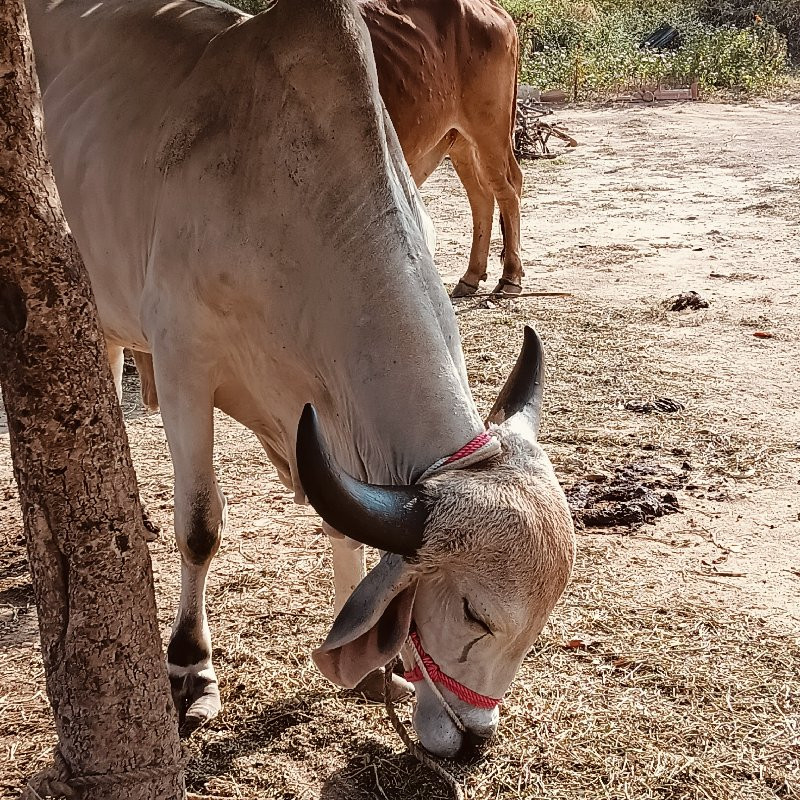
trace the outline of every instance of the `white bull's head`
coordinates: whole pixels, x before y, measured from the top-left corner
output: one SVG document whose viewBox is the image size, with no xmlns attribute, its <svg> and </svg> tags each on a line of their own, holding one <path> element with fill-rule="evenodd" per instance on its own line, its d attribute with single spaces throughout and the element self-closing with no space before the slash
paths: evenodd
<svg viewBox="0 0 800 800">
<path fill-rule="evenodd" d="M 492 735 L 498 723 L 498 704 L 567 584 L 574 557 L 574 532 L 569 510 L 549 460 L 536 441 L 544 375 L 541 341 L 527 326 L 522 352 L 489 417 L 490 432 L 501 442 L 500 454 L 470 468 L 439 473 L 412 486 L 375 486 L 353 479 L 334 462 L 323 440 L 313 408 L 306 406 L 298 431 L 297 458 L 300 477 L 309 500 L 327 523 L 349 537 L 385 551 L 380 562 L 357 587 L 335 621 L 325 642 L 314 654 L 314 661 L 328 678 L 345 687 L 354 687 L 366 674 L 390 661 L 401 650 L 406 670 L 416 669 L 417 700 L 413 723 L 422 744 L 434 754 L 449 757 L 465 754 Z"/>
</svg>

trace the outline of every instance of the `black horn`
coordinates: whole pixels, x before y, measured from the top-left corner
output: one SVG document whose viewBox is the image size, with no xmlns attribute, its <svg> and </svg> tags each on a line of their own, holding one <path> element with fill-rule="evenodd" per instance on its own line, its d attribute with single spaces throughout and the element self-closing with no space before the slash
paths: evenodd
<svg viewBox="0 0 800 800">
<path fill-rule="evenodd" d="M 516 363 L 498 396 L 488 418 L 488 423 L 501 424 L 520 413 L 536 438 L 538 434 L 545 374 L 543 346 L 540 338 L 534 329 L 526 325 L 524 329 L 524 339 L 522 349 Z"/>
<path fill-rule="evenodd" d="M 305 404 L 298 426 L 296 449 L 297 468 L 303 489 L 309 501 L 325 522 L 341 533 L 364 544 L 403 556 L 413 556 L 421 545 L 428 511 L 419 486 L 384 486 L 365 483 L 351 476 L 338 465 L 332 456 L 323 437 L 316 411 L 311 404 Z"/>
</svg>

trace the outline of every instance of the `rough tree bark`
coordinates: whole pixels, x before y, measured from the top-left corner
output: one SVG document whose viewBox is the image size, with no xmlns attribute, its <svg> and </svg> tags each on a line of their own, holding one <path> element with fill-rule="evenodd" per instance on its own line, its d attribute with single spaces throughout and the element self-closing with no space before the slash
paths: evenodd
<svg viewBox="0 0 800 800">
<path fill-rule="evenodd" d="M 163 658 L 156 614 L 150 558 L 145 542 L 136 480 L 86 271 L 64 218 L 42 137 L 42 112 L 23 0 L 2 0 L 0 7 L 0 381 L 7 411 L 15 474 L 19 487 L 47 681 L 62 756 L 71 773 L 74 796 L 94 800 L 171 800 L 185 795 L 178 729 Z"/>
</svg>

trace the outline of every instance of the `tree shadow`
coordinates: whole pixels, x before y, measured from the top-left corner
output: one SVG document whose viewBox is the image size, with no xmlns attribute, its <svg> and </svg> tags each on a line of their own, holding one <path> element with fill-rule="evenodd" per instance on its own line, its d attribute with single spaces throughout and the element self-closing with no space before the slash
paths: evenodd
<svg viewBox="0 0 800 800">
<path fill-rule="evenodd" d="M 33 644 L 38 641 L 39 633 L 33 588 L 27 573 L 27 564 L 22 559 L 25 581 L 18 580 L 15 584 L 7 587 L 0 591 L 0 652 L 10 648 L 14 648 Z"/>
<path fill-rule="evenodd" d="M 19 583 L 19 579 L 26 578 L 30 581 L 27 558 L 24 541 L 18 546 L 12 546 L 7 549 L 6 554 L 0 565 L 0 581 L 4 582 L 13 581 Z"/>
<path fill-rule="evenodd" d="M 9 606 L 19 609 L 23 609 L 33 604 L 34 598 L 32 583 L 28 580 L 27 582 L 6 588 L 0 592 L 0 606 Z"/>
<path fill-rule="evenodd" d="M 38 628 L 33 588 L 29 571 L 25 543 L 20 529 L 19 536 L 12 539 L 7 545 L 4 557 L 0 563 L 0 631 L 0 650 L 35 643 L 38 639 Z"/>
</svg>

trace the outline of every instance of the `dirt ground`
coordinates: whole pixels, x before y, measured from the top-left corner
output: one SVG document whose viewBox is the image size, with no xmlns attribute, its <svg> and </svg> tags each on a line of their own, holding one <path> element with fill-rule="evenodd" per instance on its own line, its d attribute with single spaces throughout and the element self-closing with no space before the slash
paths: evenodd
<svg viewBox="0 0 800 800">
<path fill-rule="evenodd" d="M 561 158 L 524 164 L 523 248 L 529 290 L 570 293 L 568 297 L 456 302 L 474 394 L 486 412 L 517 354 L 524 322 L 535 324 L 545 340 L 549 375 L 542 440 L 575 504 L 630 474 L 658 497 L 673 492 L 679 511 L 639 527 L 587 527 L 580 531 L 574 580 L 504 702 L 498 739 L 479 764 L 453 768 L 474 798 L 643 798 L 727 800 L 800 796 L 800 384 L 800 251 L 800 105 L 761 102 L 736 105 L 710 104 L 565 109 L 558 114 L 581 145 Z M 332 585 L 327 545 L 312 510 L 294 506 L 250 433 L 219 415 L 216 466 L 229 503 L 227 536 L 212 569 L 208 604 L 225 709 L 217 721 L 191 739 L 187 780 L 191 790 L 210 797 L 429 800 L 448 797 L 446 788 L 405 754 L 380 708 L 365 706 L 320 678 L 309 657 L 331 620 Z M 15 797 L 24 778 L 45 765 L 53 742 L 6 432 L 0 435 L 0 535 L 5 545 L 0 575 L 0 797 Z M 152 548 L 163 632 L 167 636 L 178 593 L 177 557 L 171 534 L 171 469 L 159 415 L 142 412 L 133 375 L 125 384 L 128 430 L 144 502 L 164 532 Z M 448 286 L 461 274 L 468 258 L 471 230 L 466 196 L 447 162 L 422 191 L 439 233 L 437 263 Z M 703 310 L 670 311 L 668 299 L 693 289 L 709 302 Z M 646 410 L 656 397 L 676 401 L 676 411 Z M 500 273 L 495 259 L 488 289 Z"/>
</svg>

